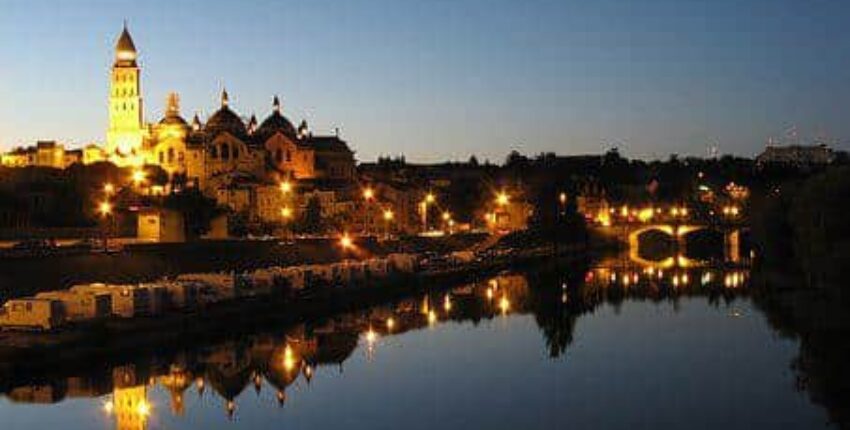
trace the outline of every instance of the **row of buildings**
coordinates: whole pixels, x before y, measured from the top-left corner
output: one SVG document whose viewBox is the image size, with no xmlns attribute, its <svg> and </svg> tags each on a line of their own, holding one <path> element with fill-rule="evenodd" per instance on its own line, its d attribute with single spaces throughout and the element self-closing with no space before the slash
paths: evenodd
<svg viewBox="0 0 850 430">
<path fill-rule="evenodd" d="M 57 142 L 38 142 L 34 147 L 14 149 L 0 158 L 4 167 L 36 166 L 63 169 L 77 163 L 87 164 L 109 162 L 121 168 L 140 169 L 147 165 L 160 167 L 168 178 L 167 185 L 158 187 L 157 193 L 195 188 L 234 212 L 247 214 L 250 219 L 262 222 L 278 223 L 290 221 L 306 210 L 312 200 L 319 201 L 323 219 L 343 219 L 349 229 L 374 232 L 387 231 L 390 219 L 394 231 L 411 232 L 455 223 L 454 219 L 444 219 L 451 208 L 421 204 L 429 193 L 444 186 L 445 180 L 399 181 L 358 170 L 353 151 L 338 133 L 327 135 L 313 134 L 305 119 L 296 124 L 287 117 L 279 96 L 272 97 L 268 113 L 262 118 L 242 116 L 231 103 L 227 90 L 222 90 L 218 109 L 206 119 L 196 114 L 189 121 L 182 115 L 179 96 L 175 93 L 168 94 L 163 116 L 154 122 L 145 120 L 141 70 L 135 43 L 125 25 L 117 40 L 110 75 L 108 102 L 109 118 L 105 144 L 100 146 L 92 144 L 81 149 L 70 149 Z M 364 198 L 364 191 L 367 187 L 371 196 Z M 457 176 L 459 172 L 454 171 L 445 176 Z M 429 220 L 425 212 L 434 212 Z"/>
</svg>

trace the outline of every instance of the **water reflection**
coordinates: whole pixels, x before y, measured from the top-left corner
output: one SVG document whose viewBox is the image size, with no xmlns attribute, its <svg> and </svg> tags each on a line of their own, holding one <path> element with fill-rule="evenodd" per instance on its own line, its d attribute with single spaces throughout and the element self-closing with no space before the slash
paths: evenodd
<svg viewBox="0 0 850 430">
<path fill-rule="evenodd" d="M 625 259 L 611 259 L 589 268 L 575 267 L 507 273 L 477 282 L 402 300 L 389 304 L 281 329 L 271 329 L 214 343 L 188 346 L 116 362 L 105 371 L 100 365 L 85 369 L 65 369 L 59 362 L 54 368 L 41 372 L 18 373 L 0 384 L 0 392 L 15 403 L 48 404 L 75 398 L 98 399 L 93 404 L 119 429 L 146 429 L 152 417 L 164 414 L 180 417 L 186 413 L 185 397 L 191 392 L 216 399 L 222 418 L 232 418 L 240 412 L 240 394 L 247 390 L 272 391 L 280 407 L 288 402 L 288 388 L 300 381 L 308 390 L 319 368 L 330 367 L 340 371 L 358 347 L 362 348 L 370 359 L 380 352 L 386 340 L 408 332 L 431 329 L 442 324 L 500 319 L 515 315 L 533 315 L 550 357 L 557 357 L 565 353 L 572 343 L 577 319 L 605 303 L 616 307 L 628 300 L 677 302 L 681 297 L 704 296 L 712 303 L 728 302 L 748 293 L 749 276 L 746 269 L 738 267 L 644 267 Z M 168 391 L 169 405 L 154 404 L 147 396 L 154 389 Z"/>
</svg>

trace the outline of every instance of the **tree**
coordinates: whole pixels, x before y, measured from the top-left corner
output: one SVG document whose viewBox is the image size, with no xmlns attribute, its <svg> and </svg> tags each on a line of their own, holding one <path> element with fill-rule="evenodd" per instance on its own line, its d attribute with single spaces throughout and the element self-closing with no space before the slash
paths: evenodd
<svg viewBox="0 0 850 430">
<path fill-rule="evenodd" d="M 322 209 L 320 199 L 314 196 L 308 202 L 305 210 L 298 221 L 294 226 L 294 229 L 301 232 L 314 234 L 322 232 L 324 228 L 324 222 L 322 218 Z"/>
<path fill-rule="evenodd" d="M 187 238 L 197 238 L 209 232 L 212 219 L 221 214 L 222 210 L 217 205 L 214 199 L 204 196 L 198 189 L 192 188 L 179 193 L 168 195 L 163 203 L 164 207 L 180 212 L 183 215 L 185 232 Z"/>
</svg>

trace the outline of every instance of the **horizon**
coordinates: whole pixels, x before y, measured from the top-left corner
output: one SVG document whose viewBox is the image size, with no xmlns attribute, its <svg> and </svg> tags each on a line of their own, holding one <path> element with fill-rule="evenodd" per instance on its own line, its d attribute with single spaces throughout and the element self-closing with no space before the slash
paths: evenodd
<svg viewBox="0 0 850 430">
<path fill-rule="evenodd" d="M 769 139 L 827 140 L 837 150 L 847 150 L 850 126 L 843 121 L 841 103 L 850 96 L 848 81 L 829 71 L 846 69 L 850 42 L 830 36 L 850 15 L 850 7 L 822 2 L 803 5 L 787 0 L 783 8 L 765 0 L 738 7 L 726 0 L 709 6 L 653 1 L 641 8 L 608 1 L 590 7 L 577 3 L 492 4 L 473 0 L 412 7 L 381 1 L 312 4 L 257 1 L 244 5 L 210 4 L 203 15 L 194 12 L 205 3 L 186 1 L 179 4 L 84 1 L 62 4 L 11 0 L 0 20 L 2 39 L 28 42 L 0 44 L 0 59 L 13 66 L 0 70 L 0 90 L 6 97 L 0 108 L 0 148 L 6 150 L 50 139 L 76 147 L 105 141 L 109 67 L 124 18 L 140 52 L 145 122 L 157 122 L 162 115 L 167 92 L 180 94 L 182 115 L 189 120 L 196 111 L 205 119 L 218 108 L 218 92 L 227 87 L 233 107 L 243 118 L 255 113 L 261 122 L 271 111 L 271 97 L 281 95 L 284 113 L 295 123 L 305 118 L 317 134 L 331 134 L 338 127 L 362 162 L 403 155 L 412 163 L 464 161 L 472 156 L 500 164 L 513 149 L 530 156 L 549 151 L 561 155 L 599 154 L 616 147 L 624 157 L 662 161 L 671 155 L 705 157 L 713 145 L 720 153 L 753 158 Z"/>
</svg>

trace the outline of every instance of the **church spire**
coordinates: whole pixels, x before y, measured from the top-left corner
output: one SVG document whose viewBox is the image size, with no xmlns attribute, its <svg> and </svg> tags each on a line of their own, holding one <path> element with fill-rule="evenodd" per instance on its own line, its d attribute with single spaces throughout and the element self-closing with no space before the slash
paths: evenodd
<svg viewBox="0 0 850 430">
<path fill-rule="evenodd" d="M 274 112 L 280 113 L 281 111 L 281 103 L 279 98 L 276 94 L 273 99 L 273 108 Z"/>
<path fill-rule="evenodd" d="M 221 107 L 223 108 L 228 106 L 229 101 L 229 97 L 226 88 L 223 88 L 221 96 Z"/>
<path fill-rule="evenodd" d="M 127 25 L 127 21 L 125 20 L 122 32 L 117 40 L 115 48 L 115 66 L 127 66 L 134 67 L 136 66 L 137 52 L 134 42 L 129 32 Z"/>
</svg>

